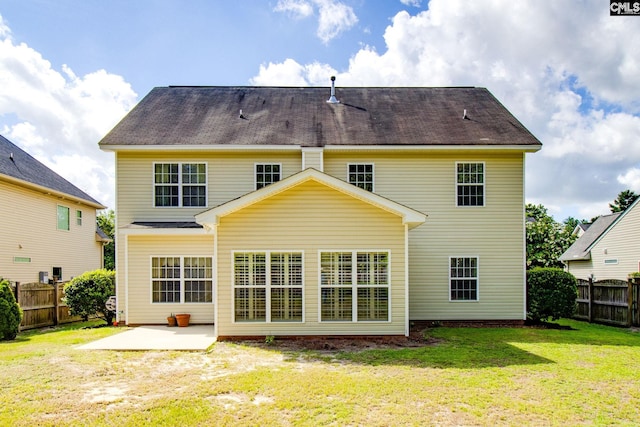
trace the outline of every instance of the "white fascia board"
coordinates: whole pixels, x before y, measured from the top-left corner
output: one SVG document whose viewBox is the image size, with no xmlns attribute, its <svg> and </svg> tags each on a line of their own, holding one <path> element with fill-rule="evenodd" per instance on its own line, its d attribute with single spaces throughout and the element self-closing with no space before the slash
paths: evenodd
<svg viewBox="0 0 640 427">
<path fill-rule="evenodd" d="M 13 177 L 8 175 L 0 174 L 0 179 L 19 186 L 45 194 L 45 195 L 54 197 L 64 201 L 65 200 L 94 208 L 98 210 L 108 209 L 107 207 L 99 203 L 94 203 L 88 200 L 46 187 Z"/>
<path fill-rule="evenodd" d="M 457 151 L 461 150 L 470 151 L 507 151 L 530 152 L 538 152 L 543 146 L 503 145 L 325 145 L 324 149 L 327 151 Z"/>
<path fill-rule="evenodd" d="M 140 151 L 144 152 L 149 151 L 157 151 L 161 152 L 168 151 L 177 151 L 181 152 L 186 151 L 249 151 L 254 152 L 269 151 L 300 151 L 302 146 L 298 145 L 231 145 L 219 144 L 197 145 L 181 145 L 178 144 L 174 145 L 116 145 L 100 146 L 99 148 L 104 151 L 129 151 L 133 152 Z"/>
</svg>

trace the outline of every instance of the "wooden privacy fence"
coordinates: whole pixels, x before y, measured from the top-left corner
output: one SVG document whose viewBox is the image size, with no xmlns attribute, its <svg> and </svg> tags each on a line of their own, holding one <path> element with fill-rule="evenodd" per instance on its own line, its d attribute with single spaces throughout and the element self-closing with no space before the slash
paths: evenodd
<svg viewBox="0 0 640 427">
<path fill-rule="evenodd" d="M 578 289 L 577 308 L 575 318 L 595 323 L 602 323 L 623 326 L 640 326 L 640 314 L 639 310 L 640 300 L 640 282 L 633 279 L 626 281 L 611 279 L 598 281 L 578 279 Z"/>
<path fill-rule="evenodd" d="M 62 300 L 65 294 L 63 290 L 65 283 L 61 282 L 55 284 L 41 283 L 32 283 L 22 284 L 17 282 L 13 284 L 16 298 L 23 311 L 23 319 L 19 328 L 22 330 L 73 322 L 81 320 L 79 316 L 73 316 L 69 315 L 69 310 Z"/>
</svg>

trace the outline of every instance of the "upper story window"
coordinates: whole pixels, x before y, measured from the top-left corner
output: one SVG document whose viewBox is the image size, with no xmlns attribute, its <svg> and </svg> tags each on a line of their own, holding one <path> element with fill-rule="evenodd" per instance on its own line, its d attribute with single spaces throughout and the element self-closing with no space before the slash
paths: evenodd
<svg viewBox="0 0 640 427">
<path fill-rule="evenodd" d="M 374 164 L 367 164 L 359 163 L 357 164 L 348 164 L 348 181 L 352 184 L 369 191 L 374 192 Z"/>
<path fill-rule="evenodd" d="M 206 163 L 154 163 L 154 206 L 159 207 L 202 207 L 206 206 Z"/>
<path fill-rule="evenodd" d="M 474 257 L 450 257 L 450 301 L 478 301 L 478 258 Z"/>
<path fill-rule="evenodd" d="M 281 179 L 281 164 L 255 164 L 255 186 L 256 190 L 264 187 L 270 184 L 277 182 Z"/>
<path fill-rule="evenodd" d="M 79 226 L 83 225 L 82 224 L 82 211 L 80 210 L 76 210 L 76 224 Z"/>
<path fill-rule="evenodd" d="M 69 208 L 64 206 L 58 205 L 57 208 L 57 230 L 70 230 L 70 225 Z"/>
<path fill-rule="evenodd" d="M 456 163 L 456 187 L 457 195 L 456 202 L 457 206 L 484 206 L 484 195 L 485 173 L 485 168 L 484 163 Z"/>
</svg>

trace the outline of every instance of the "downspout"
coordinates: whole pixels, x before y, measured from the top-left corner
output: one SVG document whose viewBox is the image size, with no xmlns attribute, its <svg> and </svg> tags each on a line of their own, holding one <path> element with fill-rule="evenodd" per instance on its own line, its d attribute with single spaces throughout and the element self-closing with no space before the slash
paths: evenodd
<svg viewBox="0 0 640 427">
<path fill-rule="evenodd" d="M 524 275 L 523 280 L 523 291 L 524 295 L 523 304 L 523 315 L 522 319 L 526 321 L 527 315 L 527 273 L 526 275 L 527 267 L 526 237 L 526 210 L 524 196 L 525 192 L 526 170 L 526 153 L 522 152 L 522 165 L 523 163 L 522 172 L 522 202 L 521 200 L 522 208 L 522 215 L 523 237 L 522 241 L 523 245 L 523 250 L 522 254 L 523 262 Z"/>
<path fill-rule="evenodd" d="M 129 324 L 128 316 L 129 314 L 129 236 L 125 234 L 125 271 L 124 275 L 125 279 L 125 325 Z"/>
<path fill-rule="evenodd" d="M 405 336 L 408 337 L 409 335 L 410 324 L 409 323 L 409 231 L 408 224 L 405 224 L 405 273 L 405 329 Z"/>
<path fill-rule="evenodd" d="M 212 228 L 214 240 L 213 257 L 213 266 L 214 270 L 213 273 L 214 281 L 213 285 L 214 289 L 213 291 L 214 305 L 214 337 L 216 341 L 219 334 L 218 327 L 218 306 L 219 302 L 218 295 L 218 285 L 219 281 L 218 272 L 218 226 L 216 223 Z"/>
</svg>

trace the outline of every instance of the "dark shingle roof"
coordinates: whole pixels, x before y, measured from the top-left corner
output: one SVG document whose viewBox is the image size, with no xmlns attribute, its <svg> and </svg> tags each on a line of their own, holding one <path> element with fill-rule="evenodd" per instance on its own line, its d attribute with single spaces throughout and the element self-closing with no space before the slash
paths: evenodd
<svg viewBox="0 0 640 427">
<path fill-rule="evenodd" d="M 590 253 L 589 249 L 594 242 L 607 230 L 620 215 L 621 213 L 617 213 L 601 216 L 588 227 L 582 236 L 577 239 L 559 258 L 562 261 L 567 261 L 586 260 L 590 259 Z"/>
<path fill-rule="evenodd" d="M 4 137 L 0 135 L 0 174 L 22 181 L 28 184 L 32 184 L 74 197 L 88 203 L 93 206 L 99 208 L 105 207 L 93 198 L 47 167 Z"/>
<path fill-rule="evenodd" d="M 339 104 L 328 104 L 330 87 L 160 87 L 154 89 L 109 133 L 99 143 L 105 149 L 118 146 L 181 145 L 204 146 L 213 144 L 230 145 L 290 145 L 308 147 L 321 147 L 327 145 L 466 145 L 519 146 L 536 151 L 542 145 L 487 89 L 470 87 L 446 88 L 336 88 Z M 464 109 L 468 119 L 463 119 Z"/>
</svg>

